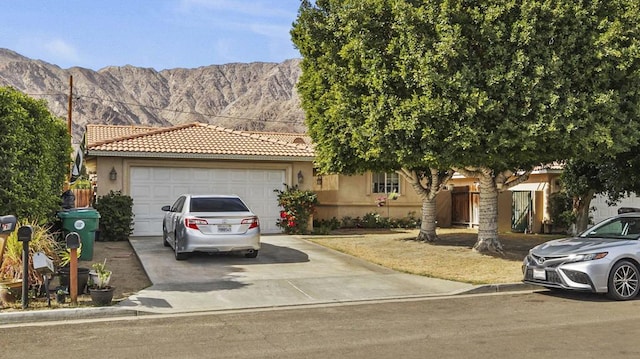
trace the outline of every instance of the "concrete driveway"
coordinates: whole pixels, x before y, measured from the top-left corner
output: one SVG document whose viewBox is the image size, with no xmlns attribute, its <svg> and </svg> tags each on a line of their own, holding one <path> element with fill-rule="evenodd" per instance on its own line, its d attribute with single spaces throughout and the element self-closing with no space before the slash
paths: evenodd
<svg viewBox="0 0 640 359">
<path fill-rule="evenodd" d="M 117 305 L 123 308 L 153 313 L 168 313 L 255 308 L 361 301 L 452 294 L 472 289 L 473 285 L 399 273 L 320 246 L 294 236 L 266 235 L 262 237 L 262 248 L 257 259 L 248 259 L 243 256 L 196 254 L 184 261 L 176 261 L 170 248 L 164 247 L 160 237 L 134 237 L 129 240 L 153 284 Z"/>
</svg>

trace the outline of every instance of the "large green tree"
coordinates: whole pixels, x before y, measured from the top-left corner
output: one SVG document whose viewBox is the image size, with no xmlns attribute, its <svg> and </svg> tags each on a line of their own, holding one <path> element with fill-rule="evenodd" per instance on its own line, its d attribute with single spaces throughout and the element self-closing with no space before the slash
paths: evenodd
<svg viewBox="0 0 640 359">
<path fill-rule="evenodd" d="M 0 163 L 3 167 L 0 171 L 0 215 L 13 214 L 19 217 L 44 222 L 51 220 L 60 206 L 60 197 L 65 179 L 69 169 L 71 145 L 65 122 L 61 119 L 54 117 L 48 110 L 45 101 L 34 99 L 10 87 L 0 88 Z"/>
<path fill-rule="evenodd" d="M 468 176 L 478 177 L 480 182 L 480 225 L 476 250 L 501 250 L 497 235 L 497 193 L 525 179 L 536 165 L 581 155 L 586 157 L 618 152 L 636 142 L 640 82 L 638 34 L 638 4 L 631 0 L 585 1 L 563 0 L 477 1 L 455 0 L 319 0 L 314 3 L 303 0 L 291 33 L 294 42 L 302 54 L 302 75 L 298 84 L 310 134 L 316 145 L 318 164 L 323 171 L 343 172 L 388 169 L 425 173 L 454 169 Z M 439 189 L 438 183 L 426 183 L 432 192 Z"/>
<path fill-rule="evenodd" d="M 575 221 L 575 232 L 581 232 L 587 229 L 589 222 L 590 206 L 592 198 L 597 194 L 606 195 L 608 204 L 614 204 L 624 197 L 633 193 L 640 193 L 640 146 L 636 146 L 610 157 L 604 157 L 597 160 L 588 161 L 579 159 L 574 159 L 567 161 L 562 176 L 563 189 L 572 199 L 572 210 Z"/>
</svg>

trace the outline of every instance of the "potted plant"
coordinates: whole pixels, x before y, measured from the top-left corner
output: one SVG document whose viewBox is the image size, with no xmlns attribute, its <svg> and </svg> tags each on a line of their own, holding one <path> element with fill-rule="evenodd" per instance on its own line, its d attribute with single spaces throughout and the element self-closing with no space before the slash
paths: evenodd
<svg viewBox="0 0 640 359">
<path fill-rule="evenodd" d="M 0 307 L 5 306 L 9 306 L 17 301 L 21 296 L 22 280 L 16 280 L 18 281 L 10 280 L 0 280 Z"/>
<path fill-rule="evenodd" d="M 68 293 L 65 287 L 57 287 L 56 294 L 56 301 L 61 304 L 62 304 L 66 301 L 66 297 Z"/>
<path fill-rule="evenodd" d="M 100 306 L 108 305 L 112 302 L 114 288 L 109 285 L 112 272 L 106 268 L 106 258 L 102 263 L 95 263 L 92 265 L 93 273 L 90 283 L 89 292 L 93 303 Z"/>
</svg>

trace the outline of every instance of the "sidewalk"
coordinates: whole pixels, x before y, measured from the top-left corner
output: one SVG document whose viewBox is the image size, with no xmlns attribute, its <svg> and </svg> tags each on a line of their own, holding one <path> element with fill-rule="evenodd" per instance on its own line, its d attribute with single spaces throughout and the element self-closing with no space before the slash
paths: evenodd
<svg viewBox="0 0 640 359">
<path fill-rule="evenodd" d="M 157 237 L 137 237 L 129 240 L 153 285 L 110 307 L 44 310 L 0 313 L 0 324 L 128 316 L 250 309 L 357 302 L 510 291 L 532 289 L 527 285 L 517 283 L 513 284 L 479 286 L 401 273 L 393 271 L 291 236 L 264 236 L 262 249 L 257 259 L 248 259 L 236 256 L 196 255 L 185 261 L 175 261 L 171 252 L 161 244 Z"/>
</svg>

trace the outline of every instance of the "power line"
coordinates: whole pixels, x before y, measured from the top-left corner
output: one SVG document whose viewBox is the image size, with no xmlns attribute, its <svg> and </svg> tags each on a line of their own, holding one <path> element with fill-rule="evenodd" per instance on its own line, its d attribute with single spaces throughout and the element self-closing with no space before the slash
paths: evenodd
<svg viewBox="0 0 640 359">
<path fill-rule="evenodd" d="M 215 114 L 210 114 L 193 111 L 189 111 L 157 107 L 136 103 L 114 100 L 93 96 L 76 94 L 73 100 L 80 100 L 83 98 L 105 102 L 110 102 L 130 106 L 136 106 L 145 109 L 168 112 L 201 116 L 206 117 L 222 118 L 249 121 L 264 121 L 264 119 L 230 116 Z M 61 93 L 27 93 L 28 96 L 67 96 L 67 94 Z M 290 121 L 271 119 L 268 122 L 292 124 L 298 124 L 298 121 Z"/>
</svg>

